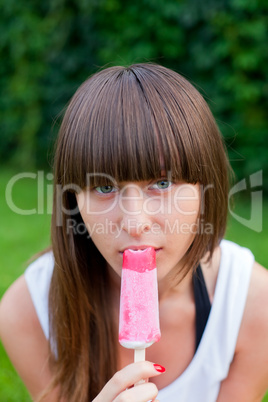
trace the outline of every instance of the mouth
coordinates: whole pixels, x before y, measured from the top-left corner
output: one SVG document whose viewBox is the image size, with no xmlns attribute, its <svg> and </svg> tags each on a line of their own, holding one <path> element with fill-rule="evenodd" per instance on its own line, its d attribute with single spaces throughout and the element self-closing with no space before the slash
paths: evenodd
<svg viewBox="0 0 268 402">
<path fill-rule="evenodd" d="M 158 248 L 153 246 L 145 245 L 147 246 L 131 246 L 127 247 L 124 249 L 120 251 L 119 252 L 122 256 L 125 250 L 129 250 L 133 252 L 142 252 L 146 250 L 146 249 L 150 247 L 154 248 L 156 253 L 158 253 L 161 249 L 162 248 Z"/>
</svg>

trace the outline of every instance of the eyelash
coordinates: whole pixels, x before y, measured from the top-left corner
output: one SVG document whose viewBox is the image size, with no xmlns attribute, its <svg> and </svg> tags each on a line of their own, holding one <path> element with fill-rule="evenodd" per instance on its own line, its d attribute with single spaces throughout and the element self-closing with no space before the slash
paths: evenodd
<svg viewBox="0 0 268 402">
<path fill-rule="evenodd" d="M 156 181 L 151 187 L 150 185 L 150 188 L 158 190 L 166 190 L 172 186 L 173 182 L 165 178 L 161 178 L 161 179 Z M 154 187 L 155 186 L 159 183 L 161 182 L 168 182 L 168 187 L 162 188 L 156 187 L 158 188 Z"/>
<path fill-rule="evenodd" d="M 116 187 L 109 185 L 105 185 L 107 186 L 98 186 L 93 189 L 99 194 L 105 195 L 114 193 L 115 192 L 118 190 Z M 112 191 L 104 192 L 99 191 L 98 189 L 104 188 L 107 187 L 105 188 L 109 187 L 112 188 Z"/>
<path fill-rule="evenodd" d="M 165 178 L 161 178 L 161 179 L 156 181 L 152 184 L 148 186 L 148 189 L 151 190 L 158 190 L 158 191 L 170 189 L 169 188 L 172 186 L 173 182 Z M 117 187 L 110 185 L 102 186 L 97 186 L 93 188 L 99 195 L 110 195 L 117 192 L 119 190 Z M 168 182 L 168 186 L 164 188 L 155 187 L 162 182 Z M 104 188 L 108 188 L 112 191 L 104 192 L 100 190 Z"/>
</svg>

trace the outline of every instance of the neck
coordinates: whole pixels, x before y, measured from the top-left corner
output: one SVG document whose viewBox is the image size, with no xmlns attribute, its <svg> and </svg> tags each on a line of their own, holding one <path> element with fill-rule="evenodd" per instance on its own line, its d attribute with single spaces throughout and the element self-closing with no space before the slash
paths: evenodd
<svg viewBox="0 0 268 402">
<path fill-rule="evenodd" d="M 171 273 L 160 281 L 158 283 L 159 298 L 159 302 L 167 298 L 177 296 L 175 297 L 181 296 L 192 297 L 193 293 L 192 270 L 189 270 L 185 275 L 185 271 L 180 270 L 176 270 L 176 273 Z"/>
</svg>

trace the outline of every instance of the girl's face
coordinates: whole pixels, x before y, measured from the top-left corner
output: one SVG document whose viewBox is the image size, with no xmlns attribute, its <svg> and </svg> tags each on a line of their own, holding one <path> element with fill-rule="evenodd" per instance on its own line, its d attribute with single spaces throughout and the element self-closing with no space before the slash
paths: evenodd
<svg viewBox="0 0 268 402">
<path fill-rule="evenodd" d="M 183 182 L 173 182 L 164 177 L 157 180 L 133 182 L 121 182 L 114 185 L 92 187 L 77 194 L 77 199 L 79 210 L 92 240 L 113 270 L 120 276 L 122 267 L 124 249 L 143 249 L 150 245 L 156 249 L 156 260 L 158 271 L 158 280 L 160 281 L 168 275 L 180 268 L 182 259 L 193 240 L 198 229 L 198 221 L 200 202 L 200 192 L 199 185 L 190 184 Z"/>
</svg>

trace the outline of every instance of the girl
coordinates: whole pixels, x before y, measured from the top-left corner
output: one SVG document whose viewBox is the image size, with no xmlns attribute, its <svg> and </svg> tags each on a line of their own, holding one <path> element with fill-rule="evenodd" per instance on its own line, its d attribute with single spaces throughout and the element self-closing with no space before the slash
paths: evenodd
<svg viewBox="0 0 268 402">
<path fill-rule="evenodd" d="M 254 259 L 250 251 L 223 239 L 226 224 L 229 168 L 220 134 L 206 102 L 189 82 L 173 71 L 154 64 L 139 64 L 128 67 L 112 67 L 98 73 L 86 81 L 76 92 L 67 109 L 60 130 L 55 157 L 55 181 L 52 223 L 52 250 L 39 257 L 11 287 L 2 300 L 0 312 L 1 338 L 12 362 L 35 401 L 98 402 L 153 401 L 169 402 L 260 401 L 268 386 L 268 273 Z M 121 347 L 118 342 L 118 323 L 122 256 L 125 249 L 143 249 L 149 246 L 155 247 L 158 277 L 161 340 L 147 349 L 147 362 L 133 363 L 133 351 Z M 149 379 L 145 383 L 132 387 L 142 379 Z"/>
</svg>

